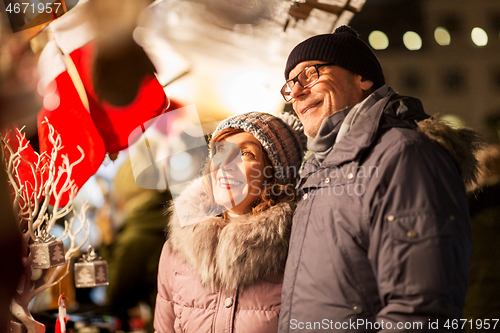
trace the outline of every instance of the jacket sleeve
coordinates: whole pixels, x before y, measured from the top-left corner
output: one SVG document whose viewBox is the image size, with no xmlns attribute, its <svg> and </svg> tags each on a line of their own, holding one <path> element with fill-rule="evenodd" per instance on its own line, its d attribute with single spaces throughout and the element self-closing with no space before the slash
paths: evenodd
<svg viewBox="0 0 500 333">
<path fill-rule="evenodd" d="M 170 286 L 171 272 L 173 272 L 172 268 L 172 254 L 167 240 L 163 248 L 159 263 L 158 280 L 158 293 L 156 303 L 154 318 L 154 326 L 155 332 L 162 333 L 168 333 L 175 332 L 174 328 L 175 316 L 172 298 L 172 290 Z"/>
<path fill-rule="evenodd" d="M 464 185 L 457 168 L 453 161 L 441 147 L 424 137 L 395 147 L 382 161 L 377 176 L 373 181 L 377 184 L 371 196 L 370 211 L 371 220 L 370 243 L 368 256 L 376 276 L 383 308 L 377 313 L 377 322 L 391 323 L 392 328 L 410 328 L 416 331 L 435 331 L 437 324 L 442 331 L 448 324 L 450 328 L 461 328 L 464 323 L 460 321 L 466 293 L 471 251 L 471 237 L 469 219 Z"/>
</svg>

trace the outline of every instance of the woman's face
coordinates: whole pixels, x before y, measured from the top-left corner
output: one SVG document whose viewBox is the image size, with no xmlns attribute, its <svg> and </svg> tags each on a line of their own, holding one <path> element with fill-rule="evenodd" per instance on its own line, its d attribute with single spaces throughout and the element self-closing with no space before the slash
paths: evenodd
<svg viewBox="0 0 500 333">
<path fill-rule="evenodd" d="M 255 202 L 259 197 L 263 189 L 264 181 L 265 154 L 259 141 L 251 134 L 246 132 L 242 132 L 228 137 L 219 142 L 213 142 L 213 155 L 211 163 L 211 175 L 213 194 L 216 203 L 224 207 L 231 213 L 239 215 L 250 212 Z"/>
</svg>

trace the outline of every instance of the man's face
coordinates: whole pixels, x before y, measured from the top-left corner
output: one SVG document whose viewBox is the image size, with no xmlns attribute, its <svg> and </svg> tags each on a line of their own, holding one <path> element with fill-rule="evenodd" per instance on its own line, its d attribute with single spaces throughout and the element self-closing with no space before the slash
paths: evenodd
<svg viewBox="0 0 500 333">
<path fill-rule="evenodd" d="M 293 107 L 304 127 L 304 132 L 310 138 L 315 138 L 323 119 L 345 108 L 356 104 L 360 102 L 367 96 L 366 91 L 374 84 L 370 81 L 363 80 L 361 76 L 353 73 L 341 67 L 332 65 L 319 68 L 319 78 L 317 82 L 310 87 L 304 88 L 297 82 L 292 89 L 291 96 L 293 99 Z M 318 61 L 307 61 L 299 63 L 290 73 L 289 78 L 293 78 L 305 68 L 316 64 L 325 63 Z"/>
</svg>

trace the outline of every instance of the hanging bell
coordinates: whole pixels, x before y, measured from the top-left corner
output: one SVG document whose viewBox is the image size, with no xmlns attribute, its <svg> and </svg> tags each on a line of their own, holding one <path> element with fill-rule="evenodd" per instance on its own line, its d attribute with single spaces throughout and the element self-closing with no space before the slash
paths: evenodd
<svg viewBox="0 0 500 333">
<path fill-rule="evenodd" d="M 75 263 L 74 266 L 75 286 L 78 288 L 84 288 L 108 285 L 108 273 L 107 262 L 98 257 L 95 251 L 90 244 L 87 251 L 87 254 L 82 255 L 78 262 Z"/>
<path fill-rule="evenodd" d="M 34 243 L 30 245 L 30 249 L 32 256 L 32 268 L 41 269 L 46 269 L 58 266 L 64 265 L 66 262 L 63 242 L 59 240 L 56 240 L 56 237 L 47 233 L 43 228 L 39 236 L 36 238 Z"/>
</svg>

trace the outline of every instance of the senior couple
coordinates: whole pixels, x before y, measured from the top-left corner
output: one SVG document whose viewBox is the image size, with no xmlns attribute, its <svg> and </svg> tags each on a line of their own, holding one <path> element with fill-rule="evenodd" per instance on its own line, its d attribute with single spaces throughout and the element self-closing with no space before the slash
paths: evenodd
<svg viewBox="0 0 500 333">
<path fill-rule="evenodd" d="M 175 201 L 169 226 L 169 238 L 162 252 L 158 275 L 158 291 L 154 322 L 156 332 L 228 332 L 243 333 L 336 331 L 341 332 L 399 331 L 427 331 L 446 330 L 453 320 L 461 321 L 471 254 L 471 238 L 465 188 L 474 179 L 477 166 L 473 153 L 475 142 L 474 132 L 466 130 L 456 130 L 426 115 L 419 100 L 399 95 L 386 85 L 381 65 L 372 51 L 350 27 L 342 26 L 333 33 L 311 37 L 296 46 L 289 55 L 285 69 L 286 82 L 281 91 L 285 100 L 292 103 L 300 123 L 290 116 L 280 117 L 254 112 L 228 118 L 217 127 L 210 141 L 210 158 L 203 177 L 190 185 Z M 298 174 L 306 149 L 312 153 Z"/>
</svg>

